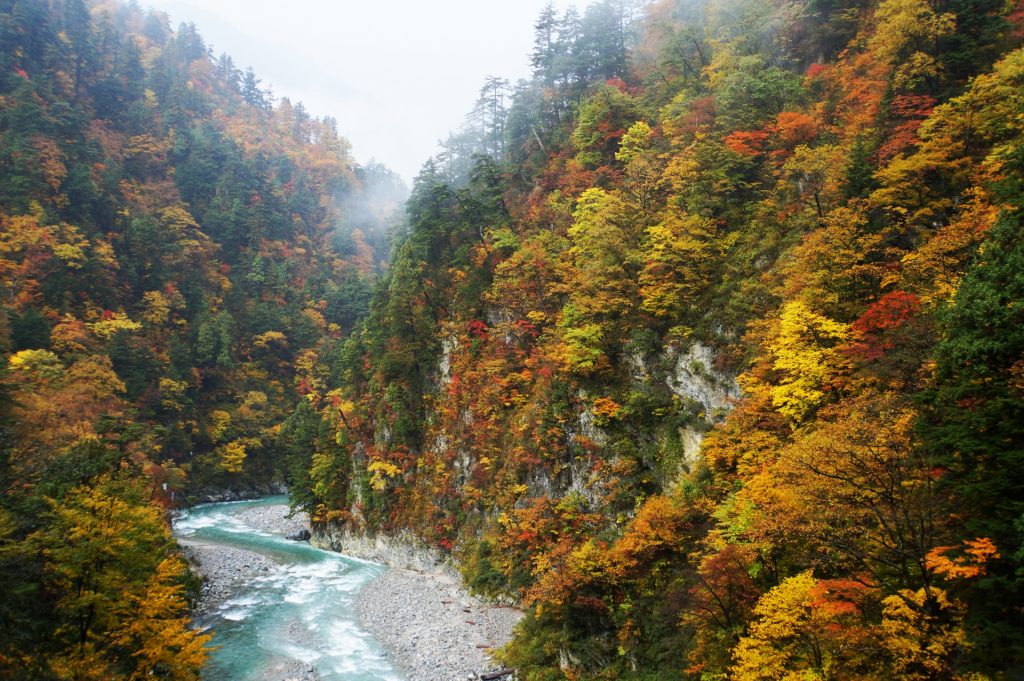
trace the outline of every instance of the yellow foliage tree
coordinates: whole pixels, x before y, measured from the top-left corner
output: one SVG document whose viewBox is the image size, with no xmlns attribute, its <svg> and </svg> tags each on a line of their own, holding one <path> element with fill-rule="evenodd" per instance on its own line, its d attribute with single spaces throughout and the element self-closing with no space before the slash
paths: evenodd
<svg viewBox="0 0 1024 681">
<path fill-rule="evenodd" d="M 773 402 L 780 412 L 796 423 L 800 423 L 825 401 L 828 384 L 838 373 L 838 355 L 834 347 L 848 337 L 848 326 L 813 312 L 804 302 L 794 301 L 785 305 L 782 311 L 777 335 L 771 343 L 770 349 L 774 358 L 773 369 L 782 372 L 783 378 L 772 390 Z"/>
<path fill-rule="evenodd" d="M 211 412 L 210 416 L 211 420 L 209 428 L 209 435 L 214 441 L 218 441 L 222 440 L 230 427 L 232 418 L 230 413 L 226 411 L 217 409 Z"/>
<path fill-rule="evenodd" d="M 77 487 L 59 501 L 50 500 L 52 523 L 30 537 L 45 558 L 47 577 L 59 596 L 56 615 L 62 623 L 55 632 L 62 649 L 49 660 L 52 673 L 59 679 L 147 679 L 157 676 L 185 681 L 198 678 L 199 669 L 206 656 L 204 647 L 209 638 L 189 628 L 187 606 L 179 580 L 185 568 L 180 559 L 167 557 L 172 540 L 159 508 L 143 500 L 143 491 L 136 485 L 105 476 L 92 487 Z"/>
<path fill-rule="evenodd" d="M 952 674 L 954 659 L 965 650 L 966 636 L 960 623 L 967 608 L 962 603 L 950 598 L 945 590 L 933 587 L 927 591 L 921 589 L 914 591 L 904 590 L 883 600 L 882 630 L 884 634 L 883 641 L 892 658 L 891 677 L 909 681 L 923 681 L 940 678 L 958 678 Z"/>
<path fill-rule="evenodd" d="M 219 464 L 222 469 L 231 473 L 237 473 L 242 471 L 247 454 L 247 447 L 252 445 L 252 441 L 248 439 L 238 439 L 227 443 L 218 448 L 217 452 L 219 459 Z"/>
<path fill-rule="evenodd" d="M 732 677 L 738 681 L 778 681 L 784 679 L 805 679 L 806 656 L 815 646 L 813 635 L 808 626 L 810 622 L 809 604 L 812 590 L 817 583 L 809 571 L 787 579 L 760 598 L 754 612 L 756 619 L 750 626 L 749 633 L 740 640 L 734 652 L 735 664 Z"/>
<path fill-rule="evenodd" d="M 15 399 L 14 413 L 18 416 L 15 430 L 25 436 L 25 440 L 60 448 L 80 439 L 94 437 L 93 422 L 98 416 L 120 414 L 123 408 L 121 397 L 126 387 L 113 368 L 110 358 L 105 355 L 95 355 L 82 357 L 67 367 L 51 352 L 46 350 L 25 350 L 12 355 L 8 361 L 9 372 L 6 381 Z"/>
<path fill-rule="evenodd" d="M 754 618 L 746 635 L 742 637 L 734 650 L 734 666 L 730 677 L 738 681 L 795 681 L 884 678 L 884 661 L 880 659 L 875 633 L 870 627 L 864 627 L 860 603 L 864 585 L 855 581 L 818 581 L 807 571 L 784 580 L 761 597 L 754 609 Z"/>
<path fill-rule="evenodd" d="M 713 263 L 718 254 L 714 243 L 715 225 L 710 219 L 672 210 L 656 225 L 647 228 L 642 253 L 645 264 L 639 275 L 639 291 L 642 298 L 642 309 L 659 317 L 668 317 L 685 309 L 695 295 L 705 289 L 710 281 Z"/>
<path fill-rule="evenodd" d="M 394 464 L 383 460 L 378 459 L 369 463 L 367 469 L 371 476 L 370 483 L 373 488 L 378 491 L 383 491 L 387 485 L 387 481 L 397 476 L 402 470 Z"/>
<path fill-rule="evenodd" d="M 144 321 L 152 326 L 160 326 L 164 324 L 169 317 L 172 308 L 172 304 L 170 299 L 160 291 L 149 291 L 143 294 L 143 311 L 141 316 Z"/>
<path fill-rule="evenodd" d="M 200 670 L 208 655 L 207 643 L 213 638 L 189 627 L 188 607 L 179 578 L 188 568 L 178 557 L 168 557 L 160 563 L 143 592 L 131 595 L 124 601 L 120 619 L 123 625 L 113 637 L 114 644 L 133 651 L 136 666 L 128 679 L 140 681 L 156 677 L 180 681 L 198 681 Z"/>
<path fill-rule="evenodd" d="M 109 313 L 103 318 L 95 322 L 88 324 L 89 329 L 98 337 L 107 340 L 122 331 L 133 331 L 143 328 L 141 324 L 132 320 L 123 312 Z"/>
</svg>

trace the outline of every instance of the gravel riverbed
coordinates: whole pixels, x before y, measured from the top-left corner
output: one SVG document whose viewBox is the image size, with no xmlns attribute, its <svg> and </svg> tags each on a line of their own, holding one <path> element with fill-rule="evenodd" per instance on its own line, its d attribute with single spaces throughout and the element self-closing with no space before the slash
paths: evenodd
<svg viewBox="0 0 1024 681">
<path fill-rule="evenodd" d="M 203 582 L 196 615 L 203 615 L 215 609 L 248 583 L 254 577 L 268 574 L 276 570 L 278 566 L 273 560 L 255 552 L 218 545 L 179 538 L 178 542 L 192 566 L 193 572 L 200 576 Z"/>
<path fill-rule="evenodd" d="M 288 535 L 303 530 L 310 530 L 310 521 L 308 515 L 304 512 L 299 511 L 292 514 L 286 505 L 275 505 L 273 506 L 258 506 L 244 509 L 234 514 L 240 520 L 247 525 L 261 531 L 282 535 Z"/>
<path fill-rule="evenodd" d="M 359 609 L 360 621 L 380 642 L 390 649 L 395 659 L 403 668 L 409 681 L 463 681 L 477 678 L 480 673 L 496 670 L 498 666 L 489 656 L 490 651 L 505 644 L 511 639 L 512 629 L 522 616 L 521 612 L 512 608 L 487 605 L 470 596 L 450 576 L 392 569 L 365 587 L 360 596 Z"/>
<path fill-rule="evenodd" d="M 217 607 L 255 577 L 273 572 L 279 567 L 275 561 L 261 554 L 252 551 L 186 539 L 178 539 L 195 572 L 202 578 L 203 584 L 198 610 L 199 614 L 203 614 Z M 304 512 L 290 516 L 286 505 L 272 506 L 241 509 L 234 515 L 245 524 L 255 529 L 269 533 L 285 535 L 298 530 L 309 528 L 309 518 Z"/>
</svg>

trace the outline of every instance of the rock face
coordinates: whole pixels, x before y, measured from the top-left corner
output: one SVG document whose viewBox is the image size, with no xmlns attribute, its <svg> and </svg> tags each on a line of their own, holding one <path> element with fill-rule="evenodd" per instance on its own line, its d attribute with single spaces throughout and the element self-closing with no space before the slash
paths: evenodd
<svg viewBox="0 0 1024 681">
<path fill-rule="evenodd" d="M 189 500 L 193 504 L 213 503 L 239 501 L 258 499 L 267 496 L 287 494 L 288 490 L 286 485 L 282 482 L 273 482 L 266 484 L 240 488 L 218 489 L 210 488 L 197 490 Z"/>
<path fill-rule="evenodd" d="M 693 400 L 703 406 L 705 419 L 711 422 L 721 420 L 730 406 L 731 402 L 740 396 L 740 388 L 734 377 L 726 376 L 715 370 L 715 354 L 713 349 L 695 341 L 687 351 L 677 355 L 674 369 L 665 380 L 673 393 L 685 399 Z"/>
<path fill-rule="evenodd" d="M 681 398 L 700 405 L 704 422 L 708 428 L 723 419 L 734 401 L 740 397 L 740 388 L 734 376 L 724 374 L 715 369 L 715 351 L 710 347 L 695 341 L 686 352 L 669 352 L 669 359 L 675 354 L 674 366 L 665 380 L 670 390 Z M 696 462 L 704 436 L 705 429 L 690 427 L 680 431 L 684 464 L 688 466 Z"/>
<path fill-rule="evenodd" d="M 459 579 L 459 574 L 451 564 L 440 552 L 425 546 L 410 533 L 402 532 L 393 535 L 375 534 L 358 534 L 334 525 L 317 525 L 313 527 L 310 543 L 315 547 L 338 552 L 350 556 L 383 564 L 390 567 L 446 575 L 454 579 Z"/>
</svg>

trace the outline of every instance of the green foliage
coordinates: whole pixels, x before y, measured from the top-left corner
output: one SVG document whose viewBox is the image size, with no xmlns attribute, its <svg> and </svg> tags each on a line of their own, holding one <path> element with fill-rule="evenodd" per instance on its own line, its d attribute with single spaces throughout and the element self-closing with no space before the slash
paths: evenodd
<svg viewBox="0 0 1024 681">
<path fill-rule="evenodd" d="M 764 59 L 757 54 L 737 57 L 729 56 L 723 58 L 722 64 L 717 67 L 715 88 L 719 107 L 715 121 L 726 131 L 757 129 L 770 118 L 798 102 L 802 94 L 798 78 L 792 73 L 779 67 L 766 64 Z"/>
<path fill-rule="evenodd" d="M 928 410 L 923 432 L 947 471 L 942 482 L 957 492 L 967 532 L 993 539 L 1003 557 L 977 585 L 976 625 L 986 645 L 978 653 L 981 658 L 996 654 L 991 646 L 1013 646 L 1016 651 L 1022 650 L 1019 613 L 1006 605 L 1018 601 L 1024 591 L 1020 560 L 1024 543 L 1020 531 L 1024 509 L 1024 478 L 1020 473 L 1024 456 L 1024 335 L 1022 331 L 1024 319 L 1024 243 L 1020 240 L 1021 224 L 1019 211 L 1002 215 L 981 247 L 942 323 L 943 337 L 936 349 L 936 387 L 927 397 Z"/>
<path fill-rule="evenodd" d="M 637 111 L 631 99 L 617 88 L 610 86 L 604 86 L 579 107 L 576 126 L 572 135 L 572 141 L 577 151 L 576 160 L 582 167 L 593 168 L 610 163 L 615 157 L 619 141 L 625 134 L 627 129 L 637 117 Z"/>
<path fill-rule="evenodd" d="M 535 24 L 534 79 L 515 85 L 491 76 L 468 123 L 418 177 L 392 245 L 385 233 L 402 192 L 385 169 L 355 167 L 332 119 L 312 119 L 300 104 L 273 100 L 254 73 L 211 58 L 193 26 L 173 33 L 132 5 L 103 23 L 80 2 L 13 4 L 0 14 L 0 339 L 5 369 L 0 386 L 0 566 L 9 576 L 0 593 L 0 673 L 26 668 L 33 677 L 195 675 L 203 642 L 184 631 L 179 572 L 158 507 L 205 488 L 288 480 L 294 505 L 355 531 L 410 531 L 426 544 L 456 557 L 474 590 L 523 603 L 529 613 L 500 657 L 527 679 L 604 679 L 836 677 L 920 679 L 1012 675 L 1021 660 L 1021 425 L 1024 421 L 1021 82 L 1020 18 L 1010 2 L 904 0 L 790 3 L 729 0 L 700 9 L 670 1 L 635 10 L 626 1 L 604 0 L 560 16 L 549 7 Z"/>
</svg>

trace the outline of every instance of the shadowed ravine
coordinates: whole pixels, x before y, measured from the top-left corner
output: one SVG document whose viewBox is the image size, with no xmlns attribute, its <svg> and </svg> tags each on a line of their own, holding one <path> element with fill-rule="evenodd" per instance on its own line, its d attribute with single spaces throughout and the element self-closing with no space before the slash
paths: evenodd
<svg viewBox="0 0 1024 681">
<path fill-rule="evenodd" d="M 357 681 L 402 679 L 380 645 L 358 623 L 356 603 L 359 590 L 383 570 L 380 566 L 335 554 L 258 529 L 246 523 L 240 513 L 253 507 L 279 505 L 287 500 L 283 497 L 273 497 L 257 501 L 200 505 L 175 523 L 175 533 L 181 542 L 198 548 L 192 550 L 216 560 L 217 548 L 246 550 L 270 559 L 270 564 L 253 556 L 250 562 L 240 553 L 231 558 L 239 562 L 239 582 L 222 597 L 208 598 L 195 622 L 199 627 L 215 631 L 213 644 L 218 646 L 203 674 L 203 679 L 253 680 L 291 678 Z"/>
</svg>

